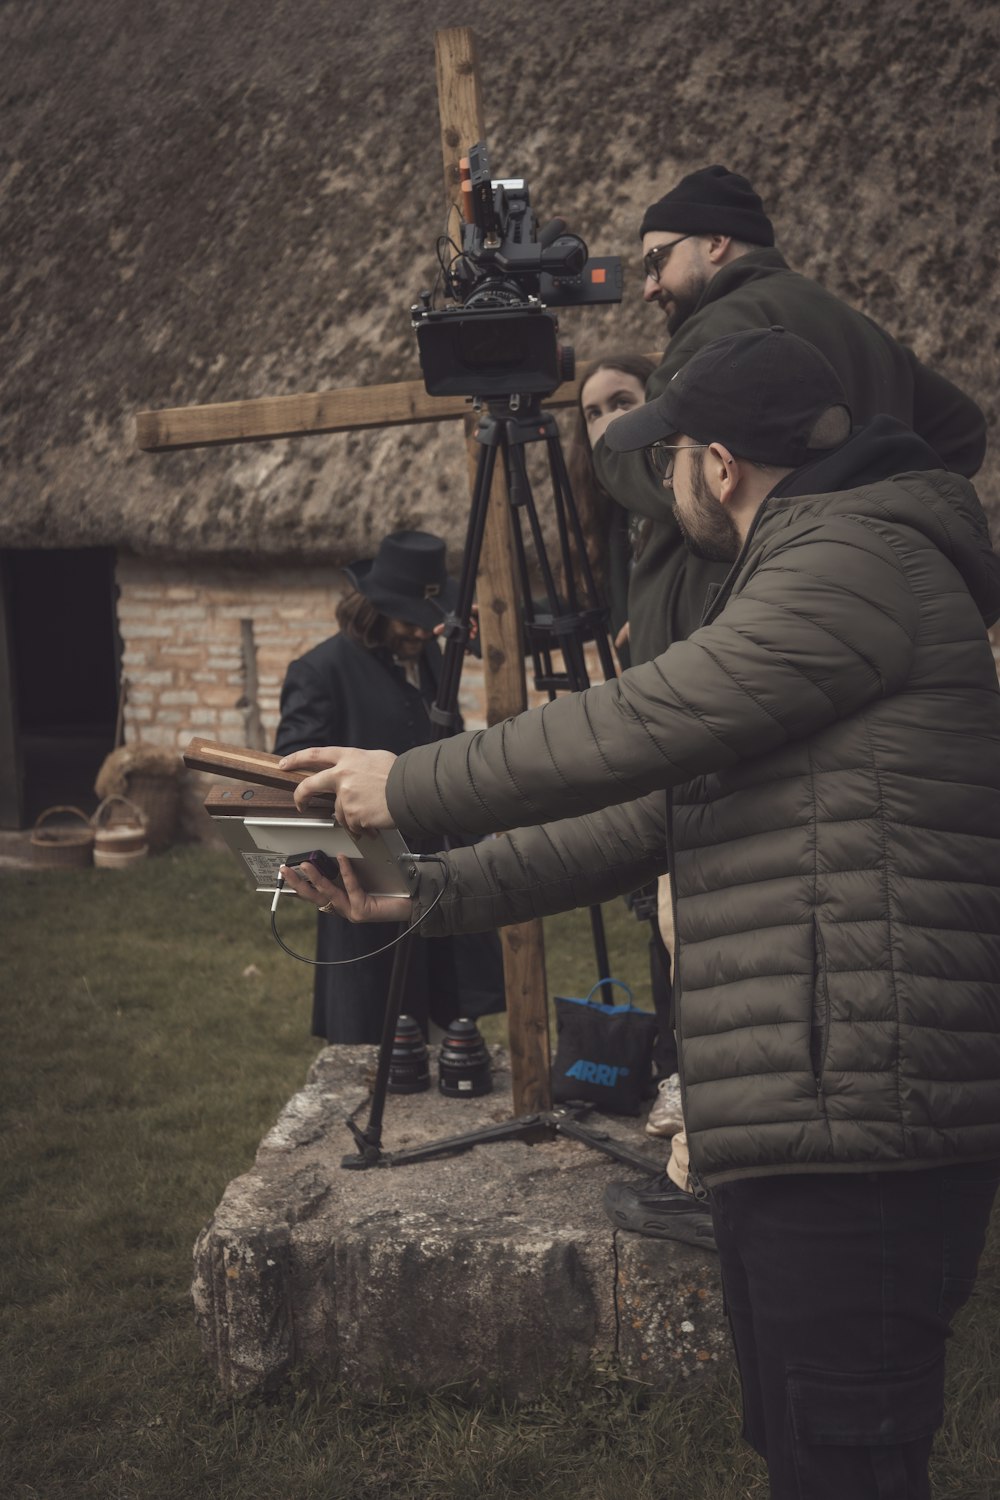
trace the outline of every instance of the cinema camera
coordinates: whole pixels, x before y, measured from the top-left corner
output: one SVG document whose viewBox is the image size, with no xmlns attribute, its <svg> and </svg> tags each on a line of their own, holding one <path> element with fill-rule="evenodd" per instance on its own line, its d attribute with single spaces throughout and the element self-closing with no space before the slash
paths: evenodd
<svg viewBox="0 0 1000 1500">
<path fill-rule="evenodd" d="M 548 393 L 573 376 L 573 350 L 557 342 L 558 322 L 550 307 L 619 302 L 623 293 L 621 263 L 617 257 L 589 258 L 585 241 L 566 230 L 565 221 L 556 217 L 539 229 L 524 179 L 492 180 L 486 143 L 476 144 L 462 163 L 463 232 L 461 249 L 446 235 L 437 244 L 444 290 L 459 306 L 433 307 L 433 293 L 425 293 L 411 311 L 427 393 L 439 396 L 465 395 L 483 399 Z"/>
</svg>

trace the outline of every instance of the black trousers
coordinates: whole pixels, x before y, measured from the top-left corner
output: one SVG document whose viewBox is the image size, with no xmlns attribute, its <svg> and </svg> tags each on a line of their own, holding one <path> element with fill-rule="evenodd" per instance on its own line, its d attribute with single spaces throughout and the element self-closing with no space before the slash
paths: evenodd
<svg viewBox="0 0 1000 1500">
<path fill-rule="evenodd" d="M 953 1316 L 972 1291 L 1000 1172 L 1000 1159 L 924 1170 L 764 1177 L 722 1185 L 710 1194 L 724 1293 L 742 1382 L 745 1438 L 768 1462 L 772 1500 L 929 1500 L 928 1462 L 934 1433 L 942 1421 L 945 1345 Z"/>
</svg>

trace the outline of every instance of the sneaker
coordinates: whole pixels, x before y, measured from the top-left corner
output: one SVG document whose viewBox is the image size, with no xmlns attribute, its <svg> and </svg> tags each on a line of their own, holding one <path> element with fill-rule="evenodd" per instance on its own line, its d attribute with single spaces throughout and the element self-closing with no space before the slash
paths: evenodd
<svg viewBox="0 0 1000 1500">
<path fill-rule="evenodd" d="M 657 1086 L 657 1097 L 650 1110 L 645 1129 L 648 1135 L 656 1137 L 672 1137 L 684 1128 L 681 1100 L 680 1076 L 676 1073 L 660 1080 Z"/>
<path fill-rule="evenodd" d="M 616 1227 L 652 1238 L 673 1240 L 714 1251 L 716 1247 L 711 1214 L 698 1199 L 677 1187 L 665 1174 L 643 1180 L 639 1183 L 613 1182 L 606 1188 L 603 1199 L 604 1210 Z"/>
</svg>

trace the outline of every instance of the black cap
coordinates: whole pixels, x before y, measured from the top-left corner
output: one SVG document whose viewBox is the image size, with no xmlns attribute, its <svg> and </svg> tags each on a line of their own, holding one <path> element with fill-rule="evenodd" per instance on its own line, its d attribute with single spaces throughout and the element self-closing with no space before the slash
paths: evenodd
<svg viewBox="0 0 1000 1500">
<path fill-rule="evenodd" d="M 429 630 L 442 622 L 457 602 L 458 584 L 446 574 L 446 551 L 444 541 L 433 534 L 417 531 L 401 531 L 385 536 L 374 559 L 358 561 L 344 568 L 349 580 L 383 615 Z"/>
<path fill-rule="evenodd" d="M 696 353 L 674 376 L 659 397 L 611 421 L 603 437 L 612 452 L 634 451 L 681 433 L 701 443 L 720 442 L 737 457 L 780 467 L 798 468 L 831 445 L 810 448 L 810 438 L 819 418 L 833 407 L 849 408 L 842 382 L 828 360 L 816 347 L 778 326 L 767 329 L 746 330 L 714 340 Z"/>
<path fill-rule="evenodd" d="M 728 235 L 743 241 L 764 246 L 774 246 L 774 230 L 771 222 L 764 212 L 762 201 L 746 178 L 716 164 L 689 174 L 660 200 L 647 209 L 640 227 L 640 238 L 649 232 L 666 231 L 682 234 L 715 234 Z"/>
</svg>

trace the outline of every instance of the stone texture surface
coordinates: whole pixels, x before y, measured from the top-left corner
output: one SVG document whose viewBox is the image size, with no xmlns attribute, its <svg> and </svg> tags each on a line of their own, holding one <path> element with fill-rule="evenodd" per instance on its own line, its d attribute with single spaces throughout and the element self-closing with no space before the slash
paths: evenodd
<svg viewBox="0 0 1000 1500">
<path fill-rule="evenodd" d="M 207 1354 L 226 1390 L 245 1393 L 271 1388 L 302 1362 L 333 1372 L 370 1391 L 384 1381 L 427 1390 L 454 1383 L 529 1397 L 544 1381 L 593 1358 L 617 1357 L 624 1372 L 658 1387 L 684 1377 L 701 1378 L 728 1354 L 715 1258 L 683 1245 L 650 1241 L 611 1229 L 599 1203 L 606 1182 L 632 1171 L 588 1147 L 564 1138 L 494 1143 L 428 1162 L 358 1171 L 340 1166 L 354 1148 L 344 1122 L 349 1112 L 365 1124 L 376 1049 L 337 1047 L 321 1051 L 304 1088 L 293 1097 L 261 1144 L 253 1169 L 230 1184 L 195 1247 L 194 1303 Z M 479 1099 L 448 1100 L 437 1092 L 388 1098 L 383 1135 L 385 1150 L 397 1151 L 511 1119 L 510 1077 L 505 1053 L 493 1050 L 495 1091 Z M 642 1134 L 641 1123 L 593 1116 L 590 1125 L 648 1153 L 655 1168 L 660 1153 Z"/>
<path fill-rule="evenodd" d="M 460 547 L 469 493 L 464 453 L 451 424 L 151 456 L 134 449 L 136 410 L 401 379 L 418 373 L 408 307 L 435 276 L 434 242 L 444 228 L 434 66 L 434 28 L 473 23 L 479 39 L 487 130 L 496 171 L 526 176 L 540 215 L 563 214 L 597 254 L 626 254 L 626 296 L 621 308 L 566 311 L 562 332 L 586 358 L 612 346 L 660 347 L 663 322 L 640 304 L 636 229 L 643 208 L 686 170 L 718 160 L 747 173 L 765 198 L 790 262 L 877 318 L 979 398 L 995 431 L 1000 341 L 994 310 L 1000 201 L 993 187 L 1000 132 L 999 12 L 989 0 L 844 0 L 719 0 L 660 6 L 633 0 L 587 10 L 575 0 L 517 0 L 462 16 L 448 0 L 358 6 L 349 0 L 161 0 L 138 7 L 126 0 L 23 0 L 4 8 L 5 124 L 0 170 L 0 297 L 0 400 L 6 453 L 0 480 L 0 546 L 98 545 L 178 557 L 217 553 L 347 562 L 393 526 L 426 525 Z M 997 460 L 990 456 L 981 481 L 988 504 L 1000 502 Z"/>
</svg>

